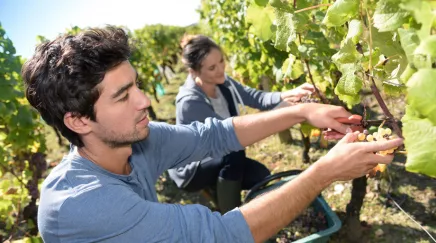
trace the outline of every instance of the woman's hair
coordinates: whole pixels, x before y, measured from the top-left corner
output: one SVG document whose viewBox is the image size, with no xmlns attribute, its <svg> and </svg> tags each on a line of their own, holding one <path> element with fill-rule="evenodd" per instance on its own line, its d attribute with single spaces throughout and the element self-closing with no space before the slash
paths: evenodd
<svg viewBox="0 0 436 243">
<path fill-rule="evenodd" d="M 103 79 L 107 72 L 121 63 L 129 59 L 131 52 L 128 42 L 128 37 L 123 29 L 109 26 L 105 28 L 88 29 L 77 35 L 63 35 L 52 41 L 40 44 L 36 49 L 34 55 L 24 65 L 22 69 L 22 75 L 25 85 L 25 93 L 30 104 L 37 109 L 46 122 L 57 129 L 74 145 L 81 147 L 83 143 L 77 134 L 68 128 L 64 123 L 64 117 L 67 112 L 71 112 L 73 116 L 88 117 L 94 121 L 97 117 L 93 106 L 101 94 L 97 86 Z"/>
<path fill-rule="evenodd" d="M 193 69 L 195 71 L 199 71 L 201 68 L 201 64 L 205 57 L 209 54 L 212 49 L 217 49 L 221 52 L 221 49 L 213 40 L 206 36 L 202 35 L 185 35 L 182 40 L 180 44 L 183 50 L 182 53 L 182 61 L 186 67 Z"/>
</svg>

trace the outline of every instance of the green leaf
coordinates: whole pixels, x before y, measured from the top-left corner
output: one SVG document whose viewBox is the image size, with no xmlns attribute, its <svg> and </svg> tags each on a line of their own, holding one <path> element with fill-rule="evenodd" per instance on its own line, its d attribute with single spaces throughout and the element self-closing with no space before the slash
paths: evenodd
<svg viewBox="0 0 436 243">
<path fill-rule="evenodd" d="M 406 69 L 404 71 L 399 78 L 402 83 L 407 83 L 410 78 L 417 70 L 410 65 L 407 65 Z"/>
<path fill-rule="evenodd" d="M 407 57 L 409 63 L 413 62 L 413 53 L 418 45 L 419 45 L 419 38 L 415 29 L 403 29 L 399 28 L 398 31 L 400 38 L 401 45 Z"/>
<path fill-rule="evenodd" d="M 420 40 L 422 40 L 426 38 L 430 35 L 433 22 L 434 21 L 436 20 L 436 14 L 435 16 L 432 12 L 432 8 L 433 9 L 429 2 L 421 0 L 407 0 L 400 4 L 399 6 L 404 9 L 412 12 L 415 19 L 420 25 L 421 23 L 421 28 L 418 32 L 418 37 L 419 35 Z"/>
<path fill-rule="evenodd" d="M 293 80 L 297 79 L 298 78 L 302 75 L 304 74 L 304 70 L 303 63 L 299 60 L 297 60 L 295 56 L 291 54 L 290 54 L 288 59 L 284 60 L 286 61 L 284 62 L 281 70 L 282 70 L 283 77 L 288 77 Z"/>
<path fill-rule="evenodd" d="M 277 23 L 277 29 L 276 34 L 275 45 L 274 46 L 278 49 L 284 51 L 288 51 L 290 46 L 292 42 L 296 39 L 297 35 L 292 14 L 283 11 L 277 10 L 275 10 L 275 14 Z"/>
<path fill-rule="evenodd" d="M 356 75 L 359 69 L 357 65 L 353 64 L 345 64 L 340 67 L 341 73 L 342 71 L 342 76 L 339 81 L 335 89 L 335 93 L 338 94 L 348 95 L 350 96 L 357 95 L 361 89 L 363 85 L 363 82 L 361 78 Z"/>
<path fill-rule="evenodd" d="M 0 77 L 0 100 L 3 102 L 10 100 L 15 98 L 15 93 L 13 87 L 9 84 L 5 83 L 7 82 L 2 82 L 2 80 Z"/>
<path fill-rule="evenodd" d="M 336 0 L 333 5 L 328 8 L 326 15 L 322 23 L 329 27 L 332 26 L 340 26 L 344 24 L 349 20 L 358 14 L 359 6 L 359 1 L 353 0 Z"/>
<path fill-rule="evenodd" d="M 334 91 L 339 98 L 346 103 L 351 106 L 360 102 L 360 98 L 359 93 L 363 85 L 363 81 L 360 77 L 355 74 L 360 70 L 359 66 L 353 63 L 343 64 L 337 67 L 343 73 L 337 84 Z"/>
<path fill-rule="evenodd" d="M 339 99 L 346 103 L 348 106 L 348 108 L 350 108 L 355 105 L 360 103 L 361 100 L 359 95 L 352 95 L 354 96 L 345 95 L 338 93 L 335 92 Z"/>
<path fill-rule="evenodd" d="M 407 20 L 409 13 L 399 7 L 400 0 L 379 0 L 373 17 L 374 21 L 374 26 L 379 29 L 380 32 L 393 31 L 397 29 L 403 25 Z"/>
<path fill-rule="evenodd" d="M 272 36 L 273 35 L 272 28 L 272 20 L 274 17 L 273 9 L 270 7 L 260 7 L 256 5 L 250 5 L 247 10 L 246 20 L 247 22 L 252 24 L 254 28 L 255 33 L 261 40 L 265 41 L 269 40 Z"/>
<path fill-rule="evenodd" d="M 414 55 L 413 60 L 413 64 L 414 64 L 416 68 L 431 68 L 436 61 L 436 35 L 432 35 L 423 40 L 422 40 L 421 44 L 417 47 L 413 53 Z"/>
<path fill-rule="evenodd" d="M 292 1 L 286 0 L 270 0 L 269 2 L 271 6 L 277 9 L 278 10 L 284 11 L 290 13 L 294 12 L 293 11 L 293 6 L 291 2 Z"/>
<path fill-rule="evenodd" d="M 434 80 L 436 76 L 436 69 L 421 69 L 412 76 L 407 83 L 408 90 L 407 99 L 409 106 L 414 109 L 425 117 L 429 119 L 436 126 L 436 87 Z"/>
<path fill-rule="evenodd" d="M 407 89 L 407 87 L 401 83 L 398 79 L 394 79 L 387 81 L 383 82 L 383 92 L 387 95 L 394 97 L 398 97 L 405 93 L 405 92 Z"/>
<path fill-rule="evenodd" d="M 349 23 L 349 27 L 346 39 L 351 39 L 354 44 L 356 44 L 358 43 L 363 31 L 363 26 L 360 20 L 353 20 Z"/>
<path fill-rule="evenodd" d="M 405 166 L 406 170 L 411 172 L 424 174 L 436 178 L 436 150 L 433 148 L 436 143 L 436 126 L 428 119 L 419 119 L 410 108 L 407 109 L 405 119 L 403 119 L 403 128 L 402 128 L 405 139 L 404 143 L 407 151 L 407 160 Z M 410 116 L 408 113 L 413 112 Z"/>
<path fill-rule="evenodd" d="M 398 36 L 391 32 L 380 32 L 375 28 L 371 29 L 372 33 L 373 47 L 377 47 L 380 51 L 380 54 L 382 54 L 386 56 L 386 57 L 399 56 L 405 55 L 402 47 L 399 40 Z"/>
<path fill-rule="evenodd" d="M 270 0 L 254 0 L 254 3 L 259 6 L 263 7 L 267 5 L 269 1 Z"/>
<path fill-rule="evenodd" d="M 333 62 L 339 67 L 342 64 L 350 63 L 354 63 L 360 60 L 362 56 L 356 49 L 355 45 L 351 39 L 347 39 L 344 43 L 340 50 L 334 55 L 332 57 Z"/>
</svg>

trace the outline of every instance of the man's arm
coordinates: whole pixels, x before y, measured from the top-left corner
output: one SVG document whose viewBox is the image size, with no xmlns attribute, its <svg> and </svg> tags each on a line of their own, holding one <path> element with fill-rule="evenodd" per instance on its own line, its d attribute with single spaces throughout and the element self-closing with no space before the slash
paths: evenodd
<svg viewBox="0 0 436 243">
<path fill-rule="evenodd" d="M 289 128 L 298 123 L 306 121 L 319 128 L 331 128 L 341 133 L 346 134 L 348 126 L 342 124 L 335 120 L 335 118 L 342 117 L 347 117 L 351 116 L 351 113 L 347 112 L 343 107 L 318 104 L 299 104 L 270 111 L 242 116 L 236 117 L 233 120 L 234 127 L 239 141 L 244 147 L 252 144 L 271 135 Z"/>
<path fill-rule="evenodd" d="M 242 214 L 237 209 L 223 216 L 219 212 L 213 213 L 206 207 L 199 205 L 164 204 L 145 200 L 129 188 L 121 185 L 106 185 L 101 187 L 86 191 L 67 199 L 63 204 L 59 212 L 57 223 L 57 230 L 53 229 L 57 242 L 166 242 L 253 242 L 252 236 Z M 45 240 L 50 239 L 45 236 Z"/>
<path fill-rule="evenodd" d="M 402 143 L 401 139 L 392 140 L 383 142 L 359 143 L 353 143 L 357 138 L 357 133 L 349 133 L 326 155 L 308 169 L 291 181 L 279 188 L 255 199 L 240 208 L 240 210 L 246 220 L 255 241 L 256 242 L 262 242 L 269 238 L 296 218 L 315 198 L 324 188 L 334 181 L 341 180 L 348 180 L 362 176 L 369 172 L 378 163 L 389 163 L 393 158 L 393 156 L 381 156 L 373 154 L 376 151 L 380 151 L 398 146 Z"/>
</svg>

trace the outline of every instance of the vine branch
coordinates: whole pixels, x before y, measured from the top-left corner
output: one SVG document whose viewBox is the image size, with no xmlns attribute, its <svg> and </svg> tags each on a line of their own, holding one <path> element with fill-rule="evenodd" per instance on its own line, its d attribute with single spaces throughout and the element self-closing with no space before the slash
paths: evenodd
<svg viewBox="0 0 436 243">
<path fill-rule="evenodd" d="M 400 129 L 396 120 L 386 105 L 375 83 L 372 73 L 373 69 L 372 64 L 372 31 L 371 29 L 372 25 L 371 18 L 370 16 L 367 8 L 365 8 L 366 16 L 368 20 L 369 38 L 369 61 L 368 70 L 366 74 L 370 82 L 370 87 L 378 103 L 384 114 L 387 118 L 388 121 L 391 125 L 396 134 L 401 138 L 403 138 L 401 129 Z"/>
<path fill-rule="evenodd" d="M 401 129 L 399 128 L 398 123 L 389 110 L 380 93 L 378 89 L 372 76 L 368 76 L 371 82 L 370 86 L 373 93 L 378 103 L 384 114 L 388 119 L 387 119 L 390 125 L 391 124 L 396 134 L 401 138 L 403 138 Z"/>
<path fill-rule="evenodd" d="M 321 93 L 315 84 L 314 81 L 309 64 L 309 62 L 308 60 L 304 58 L 304 60 L 303 60 L 306 66 L 308 73 L 309 79 L 311 83 L 314 87 L 316 93 L 319 98 L 321 99 L 322 103 L 327 104 L 328 104 L 327 100 L 325 98 Z M 302 42 L 301 36 L 299 33 L 298 36 L 300 44 L 301 46 Z"/>
<path fill-rule="evenodd" d="M 305 8 L 301 9 L 298 10 L 293 13 L 298 13 L 303 12 L 305 11 L 314 9 L 326 6 L 330 6 L 332 5 L 328 3 L 326 4 L 320 4 Z M 295 9 L 295 4 L 294 7 Z"/>
<path fill-rule="evenodd" d="M 311 71 L 308 60 L 306 59 L 304 59 L 304 62 L 308 71 L 309 79 L 312 84 L 314 87 L 315 91 L 320 99 L 321 99 L 322 103 L 327 104 L 328 104 L 327 100 L 325 98 L 321 93 L 315 84 L 312 76 Z"/>
</svg>

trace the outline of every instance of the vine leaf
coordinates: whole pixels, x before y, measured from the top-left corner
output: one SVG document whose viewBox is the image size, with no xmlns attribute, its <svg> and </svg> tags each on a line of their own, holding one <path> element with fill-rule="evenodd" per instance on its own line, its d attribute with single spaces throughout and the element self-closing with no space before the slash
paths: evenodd
<svg viewBox="0 0 436 243">
<path fill-rule="evenodd" d="M 260 7 L 256 5 L 253 4 L 248 7 L 247 12 L 246 19 L 247 23 L 251 23 L 253 28 L 254 28 L 254 32 L 261 40 L 266 41 L 270 39 L 273 35 L 272 28 L 272 22 L 274 18 L 274 15 L 273 8 L 269 6 L 265 7 Z"/>
<path fill-rule="evenodd" d="M 329 27 L 336 26 L 340 26 L 344 24 L 349 20 L 356 16 L 357 16 L 359 9 L 359 1 L 353 0 L 336 0 L 333 5 L 328 8 L 325 18 L 323 20 L 323 24 L 324 24 Z"/>
<path fill-rule="evenodd" d="M 406 114 L 403 118 L 403 133 L 406 138 L 405 141 L 405 147 L 408 152 L 407 161 L 405 165 L 406 170 L 416 173 L 421 173 L 436 178 L 436 162 L 436 152 L 434 149 L 434 145 L 436 142 L 436 126 L 428 119 L 424 119 L 417 116 L 418 112 L 414 111 L 412 107 L 407 107 Z"/>
<path fill-rule="evenodd" d="M 404 50 L 407 57 L 408 62 L 412 64 L 413 58 L 413 53 L 418 45 L 420 41 L 418 36 L 416 30 L 412 28 L 410 29 L 403 29 L 401 28 L 397 30 L 400 37 L 401 45 Z"/>
<path fill-rule="evenodd" d="M 380 32 L 393 31 L 397 29 L 403 25 L 407 21 L 409 16 L 409 12 L 405 11 L 406 10 L 400 8 L 399 4 L 402 1 L 398 0 L 379 0 L 377 4 L 373 18 L 374 20 L 374 25 Z"/>
<path fill-rule="evenodd" d="M 436 69 L 420 69 L 410 78 L 407 84 L 408 89 L 407 100 L 410 107 L 414 109 L 422 115 L 426 117 L 436 126 L 436 86 L 434 82 L 434 77 L 436 77 Z"/>
</svg>

